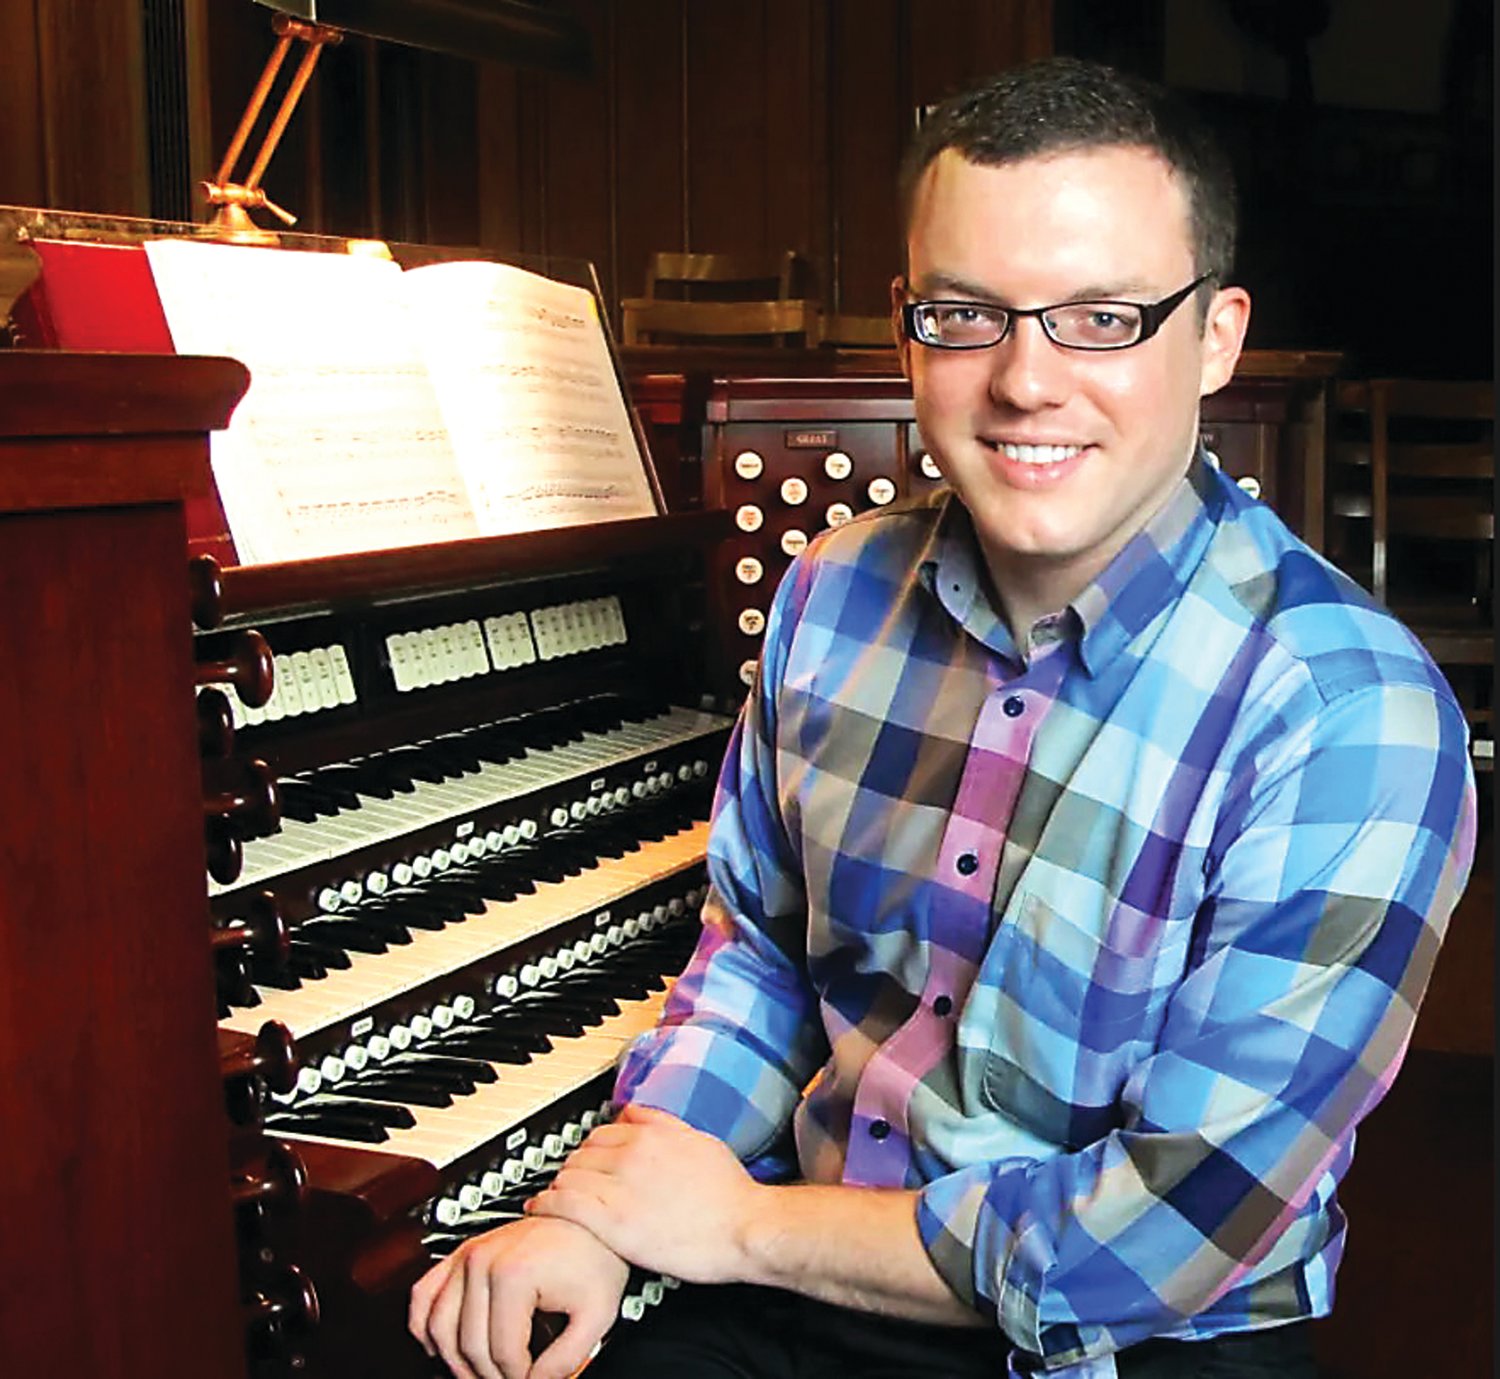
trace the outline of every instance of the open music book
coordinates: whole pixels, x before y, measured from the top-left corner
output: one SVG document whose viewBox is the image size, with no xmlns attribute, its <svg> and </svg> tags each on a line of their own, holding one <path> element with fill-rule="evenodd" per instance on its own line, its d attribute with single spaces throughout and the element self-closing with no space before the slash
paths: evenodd
<svg viewBox="0 0 1500 1379">
<path fill-rule="evenodd" d="M 388 258 L 173 240 L 147 242 L 146 252 L 176 352 L 231 355 L 248 365 L 253 380 L 227 431 L 213 435 L 212 467 L 240 561 L 248 565 L 654 515 L 659 511 L 591 292 L 502 263 L 477 260 L 446 262 L 405 270 Z"/>
</svg>

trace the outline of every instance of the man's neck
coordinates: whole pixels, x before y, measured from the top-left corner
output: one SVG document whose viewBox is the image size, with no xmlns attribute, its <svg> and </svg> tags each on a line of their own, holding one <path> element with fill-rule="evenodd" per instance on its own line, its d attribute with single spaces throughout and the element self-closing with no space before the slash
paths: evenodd
<svg viewBox="0 0 1500 1379">
<path fill-rule="evenodd" d="M 1113 557 L 1113 552 L 1087 564 L 1060 569 L 1047 562 L 1013 557 L 998 561 L 986 551 L 985 560 L 991 597 L 1007 623 L 1017 647 L 1026 648 L 1033 627 L 1039 620 L 1061 613 L 1102 571 Z"/>
</svg>

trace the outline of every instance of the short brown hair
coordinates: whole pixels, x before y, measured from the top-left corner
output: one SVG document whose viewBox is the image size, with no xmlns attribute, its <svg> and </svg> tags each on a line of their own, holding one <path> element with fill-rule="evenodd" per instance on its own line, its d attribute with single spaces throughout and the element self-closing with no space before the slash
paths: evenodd
<svg viewBox="0 0 1500 1379">
<path fill-rule="evenodd" d="M 1222 284 L 1233 266 L 1237 222 L 1235 182 L 1228 160 L 1205 124 L 1182 99 L 1158 85 L 1095 62 L 1057 56 L 1003 72 L 980 87 L 943 102 L 919 127 L 904 156 L 899 177 L 903 231 L 910 225 L 916 188 L 928 166 L 948 147 L 976 165 L 999 166 L 1049 154 L 1105 147 L 1140 147 L 1158 155 L 1181 178 L 1186 190 L 1195 270 Z"/>
</svg>

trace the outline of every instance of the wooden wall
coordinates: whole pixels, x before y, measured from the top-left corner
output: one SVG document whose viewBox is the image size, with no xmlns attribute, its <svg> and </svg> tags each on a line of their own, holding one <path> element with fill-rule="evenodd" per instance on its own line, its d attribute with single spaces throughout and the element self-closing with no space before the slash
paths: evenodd
<svg viewBox="0 0 1500 1379">
<path fill-rule="evenodd" d="M 141 212 L 147 208 L 149 159 L 146 130 L 143 48 L 143 0 L 95 0 L 85 5 L 72 0 L 35 0 L 0 5 L 0 203 L 112 212 Z"/>
<path fill-rule="evenodd" d="M 419 53 L 355 38 L 328 52 L 265 181 L 271 197 L 301 215 L 304 230 L 585 257 L 596 263 L 608 301 L 639 292 L 647 256 L 655 250 L 752 251 L 798 248 L 815 264 L 818 293 L 831 310 L 882 314 L 898 260 L 893 178 L 916 109 L 991 72 L 1052 50 L 1051 0 L 567 0 L 594 38 L 595 73 L 581 78 Z M 228 141 L 271 43 L 267 11 L 247 0 L 97 0 L 86 8 L 63 0 L 36 0 L 35 6 L 0 6 L 0 44 L 17 79 L 0 85 L 0 201 L 132 214 L 181 215 L 173 191 L 207 175 Z M 170 55 L 141 51 L 142 16 L 166 3 L 186 10 L 187 152 L 174 178 L 150 177 L 151 153 L 162 163 L 162 133 L 147 127 L 143 91 L 158 84 Z"/>
</svg>

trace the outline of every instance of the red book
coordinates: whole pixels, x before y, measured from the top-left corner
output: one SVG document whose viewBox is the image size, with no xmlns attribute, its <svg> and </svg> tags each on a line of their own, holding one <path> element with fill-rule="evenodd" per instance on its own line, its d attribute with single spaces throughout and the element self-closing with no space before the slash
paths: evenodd
<svg viewBox="0 0 1500 1379">
<path fill-rule="evenodd" d="M 14 306 L 13 318 L 22 346 L 86 351 L 175 354 L 169 327 L 163 314 L 145 250 L 142 246 L 38 239 L 30 242 L 42 263 L 39 277 Z M 209 553 L 224 566 L 238 563 L 217 489 L 210 481 L 208 496 L 189 499 L 186 505 L 189 554 Z"/>
</svg>

